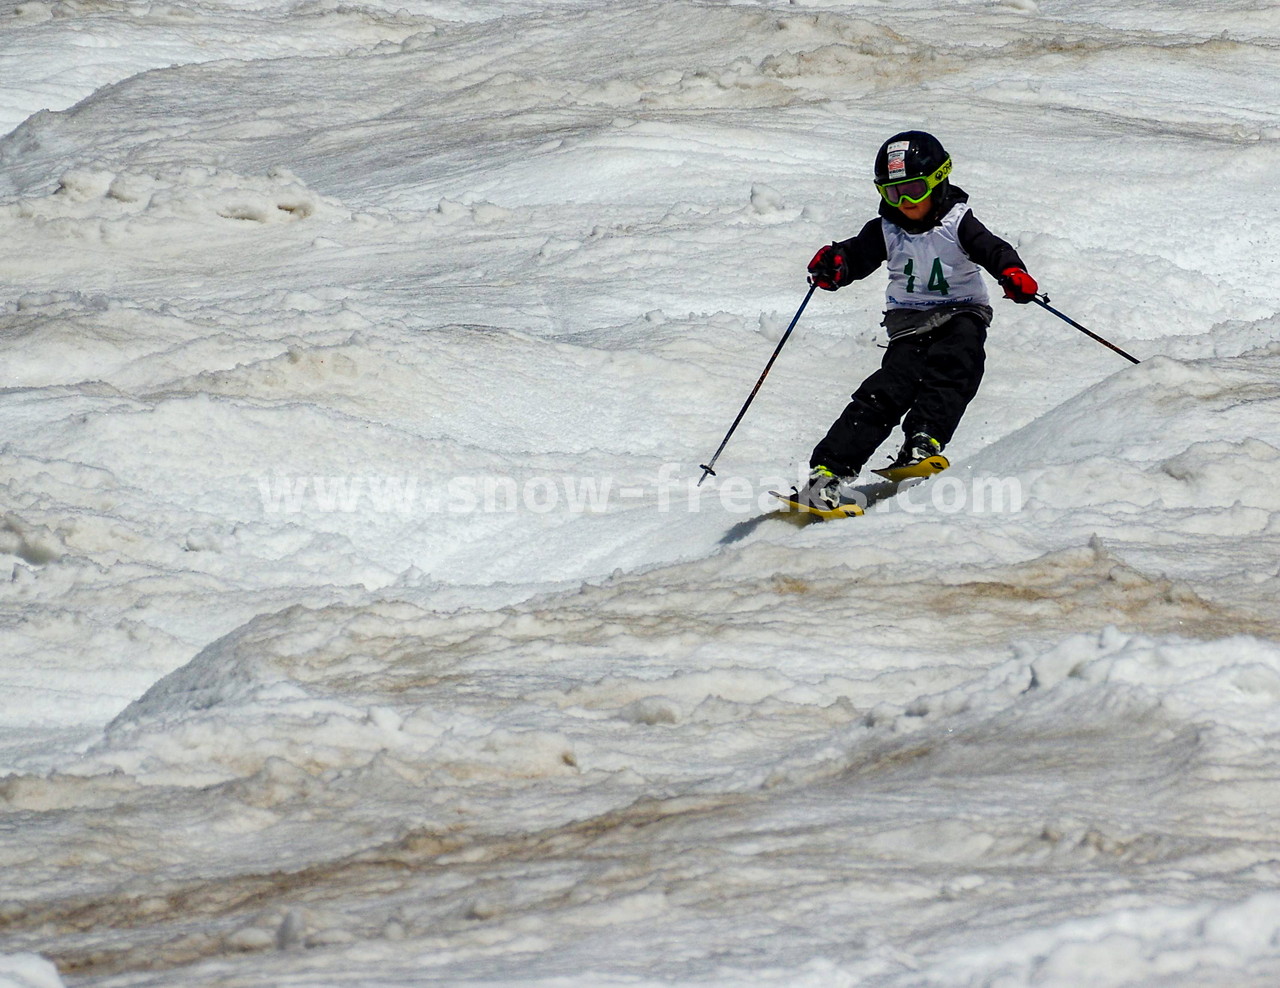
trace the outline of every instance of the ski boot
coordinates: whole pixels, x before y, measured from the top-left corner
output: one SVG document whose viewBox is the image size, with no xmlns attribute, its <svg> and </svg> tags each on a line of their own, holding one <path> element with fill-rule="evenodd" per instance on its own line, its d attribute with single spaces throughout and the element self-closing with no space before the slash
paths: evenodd
<svg viewBox="0 0 1280 988">
<path fill-rule="evenodd" d="M 864 514 L 865 501 L 860 493 L 852 487 L 857 478 L 853 476 L 839 476 L 825 466 L 817 465 L 812 468 L 807 482 L 786 493 L 775 491 L 768 492 L 795 510 L 825 519 L 846 518 Z M 847 496 L 840 491 L 842 487 L 851 488 Z"/>
<path fill-rule="evenodd" d="M 839 517 L 862 514 L 864 508 L 858 499 L 842 492 L 842 488 L 851 489 L 856 481 L 856 476 L 840 476 L 824 465 L 815 465 L 811 470 L 807 485 L 796 489 L 791 496 L 783 498 L 797 507 L 824 517 Z"/>
<path fill-rule="evenodd" d="M 907 438 L 897 457 L 890 467 L 892 469 L 914 466 L 931 457 L 941 455 L 944 446 L 940 441 L 926 433 L 919 432 Z"/>
</svg>

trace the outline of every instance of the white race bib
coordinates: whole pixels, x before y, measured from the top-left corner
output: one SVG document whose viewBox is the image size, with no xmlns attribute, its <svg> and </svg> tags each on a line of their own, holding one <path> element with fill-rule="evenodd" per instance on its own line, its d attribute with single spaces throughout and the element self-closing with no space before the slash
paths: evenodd
<svg viewBox="0 0 1280 988">
<path fill-rule="evenodd" d="M 949 211 L 940 224 L 923 233 L 911 234 L 886 219 L 882 219 L 889 271 L 889 281 L 886 296 L 887 308 L 927 309 L 944 304 L 989 304 L 989 297 L 980 267 L 966 256 L 958 243 L 958 226 L 970 209 L 967 203 L 958 203 Z"/>
</svg>

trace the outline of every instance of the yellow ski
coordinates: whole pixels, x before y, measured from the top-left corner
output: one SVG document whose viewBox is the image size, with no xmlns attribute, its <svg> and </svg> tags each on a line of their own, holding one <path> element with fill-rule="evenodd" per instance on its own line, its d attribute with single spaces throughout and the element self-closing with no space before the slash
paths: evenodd
<svg viewBox="0 0 1280 988">
<path fill-rule="evenodd" d="M 872 472 L 894 483 L 899 483 L 908 479 L 927 477 L 947 469 L 950 464 L 946 457 L 939 454 L 928 457 L 912 465 L 900 467 L 891 467 L 874 470 Z"/>
<path fill-rule="evenodd" d="M 793 510 L 814 515 L 825 520 L 829 520 L 857 516 L 864 514 L 864 509 L 856 503 L 852 502 L 834 509 L 824 509 L 795 500 L 796 491 L 787 494 L 775 491 L 768 492 Z"/>
</svg>

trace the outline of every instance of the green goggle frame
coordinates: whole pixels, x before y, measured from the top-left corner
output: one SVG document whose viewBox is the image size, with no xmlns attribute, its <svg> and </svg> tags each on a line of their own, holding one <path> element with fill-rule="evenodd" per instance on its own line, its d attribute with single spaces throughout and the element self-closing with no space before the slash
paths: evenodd
<svg viewBox="0 0 1280 988">
<path fill-rule="evenodd" d="M 876 187 L 886 202 L 895 207 L 904 201 L 914 205 L 919 203 L 930 196 L 934 189 L 948 177 L 952 169 L 952 160 L 948 157 L 937 170 L 930 175 L 910 178 L 886 183 L 875 182 Z"/>
</svg>

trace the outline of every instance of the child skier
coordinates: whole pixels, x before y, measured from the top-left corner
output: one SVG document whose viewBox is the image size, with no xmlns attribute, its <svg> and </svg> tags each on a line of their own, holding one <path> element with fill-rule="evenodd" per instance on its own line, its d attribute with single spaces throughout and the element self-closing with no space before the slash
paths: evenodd
<svg viewBox="0 0 1280 988">
<path fill-rule="evenodd" d="M 948 181 L 953 162 L 939 141 L 927 132 L 911 131 L 895 135 L 883 144 L 876 157 L 874 182 L 882 198 L 878 218 L 870 220 L 854 238 L 822 247 L 809 263 L 810 283 L 829 292 L 867 277 L 888 261 L 889 279 L 883 323 L 890 340 L 880 368 L 865 380 L 811 455 L 809 484 L 796 493 L 797 502 L 831 510 L 849 502 L 840 492 L 851 485 L 867 460 L 901 420 L 906 440 L 893 466 L 909 466 L 943 451 L 978 388 L 983 374 L 985 333 L 993 315 L 980 267 L 997 279 L 1007 297 L 1018 303 L 1030 303 L 1039 288 L 1012 246 L 986 229 L 970 210 L 967 194 Z"/>
</svg>

